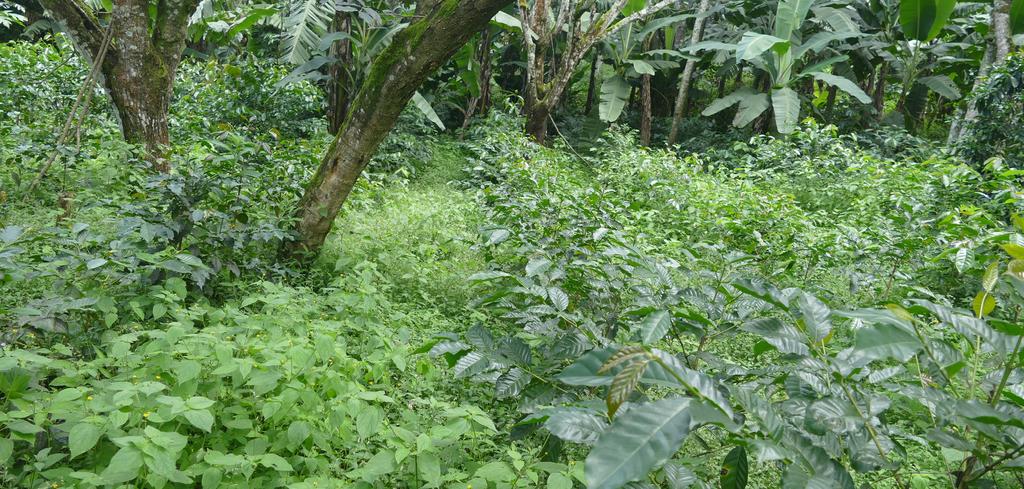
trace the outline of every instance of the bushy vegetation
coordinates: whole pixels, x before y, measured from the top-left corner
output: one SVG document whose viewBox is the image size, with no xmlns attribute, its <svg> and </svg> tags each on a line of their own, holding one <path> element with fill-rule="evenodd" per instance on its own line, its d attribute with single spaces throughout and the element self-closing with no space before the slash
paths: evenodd
<svg viewBox="0 0 1024 489">
<path fill-rule="evenodd" d="M 965 88 L 971 80 L 946 81 L 937 42 L 917 51 L 894 50 L 906 77 L 885 102 L 905 123 L 866 128 L 859 86 L 838 74 L 854 66 L 805 64 L 827 46 L 853 37 L 837 27 L 852 13 L 879 37 L 896 35 L 886 20 L 867 16 L 876 7 L 856 2 L 847 9 L 821 4 L 806 23 L 829 24 L 818 50 L 802 49 L 797 31 L 808 12 L 742 33 L 715 31 L 681 51 L 652 49 L 652 39 L 686 18 L 662 17 L 640 30 L 631 24 L 644 6 L 613 5 L 629 26 L 603 41 L 612 52 L 602 74 L 610 85 L 588 102 L 586 77 L 566 80 L 567 106 L 594 104 L 592 114 L 559 105 L 549 83 L 529 98 L 490 79 L 491 64 L 513 80 L 531 70 L 508 54 L 524 24 L 506 12 L 494 18 L 494 31 L 464 46 L 403 112 L 347 187 L 323 187 L 347 161 L 336 149 L 349 143 L 370 88 L 357 98 L 331 137 L 333 59 L 318 59 L 347 39 L 350 60 L 388 59 L 388 39 L 403 31 L 378 17 L 407 15 L 408 7 L 337 10 L 361 16 L 334 40 L 318 4 L 263 7 L 201 5 L 188 30 L 191 53 L 177 68 L 169 117 L 168 171 L 155 171 L 154 147 L 127 137 L 120 111 L 65 36 L 28 30 L 37 40 L 0 42 L 0 487 L 93 487 L 482 488 L 1007 488 L 1024 486 L 1024 227 L 1018 127 L 1022 58 L 1015 54 L 989 72 L 962 108 L 978 111 L 955 144 L 945 145 L 944 101 L 914 113 L 913 98 Z M 643 113 L 606 125 L 629 108 L 629 89 L 680 65 L 669 58 L 706 49 L 736 54 L 720 75 L 695 79 L 695 92 L 721 92 L 708 117 L 737 104 L 736 119 L 686 118 L 676 122 L 680 144 L 650 143 L 673 126 L 667 110 L 646 130 Z M 333 209 L 316 208 L 335 228 L 313 255 L 296 252 L 311 202 L 326 202 L 324 188 L 350 190 Z M 548 144 L 540 144 L 530 118 L 550 102 Z M 492 36 L 509 60 L 491 63 L 474 43 Z M 0 27 L 25 22 L 19 9 L 0 1 Z M 345 75 L 373 83 L 387 77 L 363 64 Z M 279 36 L 286 42 L 286 61 L 266 55 Z M 763 55 L 752 79 L 732 70 Z M 777 72 L 794 55 L 807 72 Z M 567 12 L 568 25 L 590 30 L 590 21 Z M 836 103 L 826 85 L 838 86 L 851 97 Z M 923 43 L 936 35 L 905 33 Z M 543 15 L 524 5 L 521 17 Z"/>
</svg>

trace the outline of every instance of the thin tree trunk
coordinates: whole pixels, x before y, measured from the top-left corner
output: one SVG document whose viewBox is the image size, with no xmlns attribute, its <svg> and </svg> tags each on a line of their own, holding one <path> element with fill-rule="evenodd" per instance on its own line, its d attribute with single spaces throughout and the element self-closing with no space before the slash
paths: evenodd
<svg viewBox="0 0 1024 489">
<path fill-rule="evenodd" d="M 460 2 L 436 1 L 422 1 L 417 4 L 416 20 L 395 35 L 390 45 L 379 54 L 372 64 L 338 133 L 299 202 L 296 212 L 295 239 L 284 244 L 280 252 L 284 258 L 301 258 L 320 250 L 341 207 L 345 202 L 361 173 L 419 86 L 511 0 L 464 0 Z"/>
<path fill-rule="evenodd" d="M 828 86 L 828 94 L 826 102 L 826 110 L 831 112 L 833 109 L 835 104 L 837 92 L 837 87 L 833 86 Z"/>
<path fill-rule="evenodd" d="M 588 115 L 592 112 L 597 93 L 597 89 L 598 73 L 602 63 L 602 59 L 600 55 L 599 50 L 595 50 L 592 59 L 587 93 L 584 114 Z"/>
<path fill-rule="evenodd" d="M 641 104 L 640 143 L 643 146 L 649 146 L 651 141 L 651 122 L 652 117 L 651 85 L 651 74 L 643 74 L 641 80 Z"/>
<path fill-rule="evenodd" d="M 347 36 L 334 42 L 330 49 L 330 56 L 335 58 L 328 70 L 328 131 L 333 135 L 337 134 L 349 108 L 351 92 L 354 88 L 351 76 L 352 52 L 352 46 L 351 41 Z M 350 13 L 337 10 L 334 15 L 332 22 L 332 29 L 336 32 L 351 34 L 351 22 Z"/>
<path fill-rule="evenodd" d="M 679 126 L 684 114 L 688 99 L 690 86 L 694 71 L 696 67 L 696 61 L 690 58 L 686 63 L 679 84 L 679 90 L 676 98 L 672 123 L 667 142 L 669 146 L 673 145 L 677 141 Z M 691 44 L 695 44 L 701 41 L 706 20 L 705 16 L 711 5 L 711 0 L 701 0 L 697 12 L 697 17 L 694 21 L 694 25 L 691 35 Z"/>
<path fill-rule="evenodd" d="M 186 42 L 187 21 L 198 5 L 198 0 L 167 0 L 160 2 L 154 11 L 147 0 L 115 0 L 110 22 L 113 30 L 113 43 L 100 65 L 104 85 L 114 107 L 125 141 L 143 146 L 146 158 L 156 170 L 166 172 L 170 170 L 169 153 L 168 114 L 174 79 Z M 90 54 L 99 51 L 104 29 L 92 13 L 73 0 L 41 0 L 41 4 L 69 35 L 84 58 L 91 64 Z"/>
<path fill-rule="evenodd" d="M 949 134 L 947 138 L 947 143 L 952 144 L 959 140 L 963 136 L 964 132 L 972 121 L 977 118 L 978 112 L 975 99 L 971 97 L 961 117 L 955 119 L 951 125 Z M 994 63 L 995 53 L 995 48 L 993 43 L 988 43 L 972 86 L 972 93 L 975 93 L 985 82 L 991 68 Z"/>
<path fill-rule="evenodd" d="M 884 105 L 886 82 L 888 73 L 888 63 L 883 61 L 879 68 L 877 78 L 875 85 L 875 90 L 873 94 L 873 105 L 876 112 L 876 116 L 880 121 L 884 116 Z"/>
</svg>

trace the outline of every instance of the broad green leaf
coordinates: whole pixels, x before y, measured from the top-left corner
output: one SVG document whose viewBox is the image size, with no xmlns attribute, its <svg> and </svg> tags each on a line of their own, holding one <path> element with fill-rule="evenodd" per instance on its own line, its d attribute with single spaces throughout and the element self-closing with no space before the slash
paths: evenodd
<svg viewBox="0 0 1024 489">
<path fill-rule="evenodd" d="M 6 438 L 0 438 L 0 464 L 7 465 L 7 462 L 13 452 L 13 443 L 10 439 Z"/>
<path fill-rule="evenodd" d="M 630 59 L 632 60 L 628 60 L 632 65 L 635 71 L 639 74 L 655 75 L 655 68 L 649 63 L 647 61 L 635 59 Z"/>
<path fill-rule="evenodd" d="M 620 405 L 627 400 L 634 390 L 649 361 L 650 358 L 645 357 L 635 360 L 624 367 L 613 379 L 612 383 L 609 388 L 606 398 L 606 402 L 609 417 L 613 419 Z"/>
<path fill-rule="evenodd" d="M 977 317 L 983 317 L 989 314 L 996 308 L 996 299 L 989 293 L 981 290 L 972 301 L 972 309 Z"/>
<path fill-rule="evenodd" d="M 143 465 L 143 458 L 141 453 L 133 446 L 127 446 L 122 448 L 114 454 L 108 465 L 100 475 L 108 484 L 117 485 L 135 479 Z"/>
<path fill-rule="evenodd" d="M 848 78 L 821 72 L 808 73 L 818 80 L 842 90 L 862 103 L 866 104 L 872 101 L 871 97 L 864 92 L 857 84 Z"/>
<path fill-rule="evenodd" d="M 936 8 L 935 20 L 933 22 L 931 27 L 928 32 L 927 40 L 931 40 L 937 37 L 938 35 L 947 23 L 950 16 L 954 9 L 957 2 L 956 0 L 932 0 L 935 2 Z"/>
<path fill-rule="evenodd" d="M 842 40 L 860 36 L 860 32 L 851 32 L 847 31 L 835 32 L 822 31 L 815 34 L 801 44 L 795 47 L 795 57 L 800 58 L 807 52 L 818 53 L 833 41 Z"/>
<path fill-rule="evenodd" d="M 733 124 L 736 127 L 743 127 L 751 123 L 767 109 L 771 103 L 768 95 L 763 93 L 751 93 L 741 99 L 739 105 L 738 109 L 734 117 Z"/>
<path fill-rule="evenodd" d="M 803 23 L 814 0 L 780 0 L 777 7 L 774 32 L 776 37 L 787 40 L 790 40 L 794 32 L 798 30 Z"/>
<path fill-rule="evenodd" d="M 720 485 L 721 489 L 743 489 L 746 487 L 748 478 L 748 465 L 747 456 L 745 448 L 741 446 L 737 446 L 728 453 L 723 461 L 722 467 L 720 473 Z"/>
<path fill-rule="evenodd" d="M 619 75 L 615 75 L 606 79 L 602 82 L 599 111 L 599 116 L 602 121 L 609 122 L 614 122 L 619 118 L 628 100 L 630 87 L 626 80 Z"/>
<path fill-rule="evenodd" d="M 800 110 L 800 102 L 798 94 L 787 86 L 783 88 L 772 90 L 771 94 L 772 104 L 777 129 L 780 133 L 787 134 L 792 132 L 796 129 Z"/>
<path fill-rule="evenodd" d="M 789 41 L 778 37 L 769 35 L 752 32 L 746 32 L 738 44 L 735 55 L 736 62 L 745 61 L 749 61 L 756 58 L 765 52 L 778 46 L 778 49 L 786 49 L 789 45 Z"/>
<path fill-rule="evenodd" d="M 70 431 L 68 445 L 70 453 L 70 457 L 73 458 L 92 449 L 98 441 L 103 431 L 94 424 L 87 422 L 80 422 L 73 427 Z"/>
<path fill-rule="evenodd" d="M 572 489 L 574 484 L 570 478 L 560 473 L 553 473 L 548 476 L 546 487 L 548 489 Z"/>
<path fill-rule="evenodd" d="M 715 100 L 707 107 L 702 111 L 702 115 L 707 116 L 713 115 L 737 103 L 744 98 L 752 94 L 758 94 L 749 88 L 745 87 L 733 92 L 721 98 Z"/>
<path fill-rule="evenodd" d="M 948 76 L 942 75 L 934 75 L 936 76 L 920 77 L 918 81 L 941 96 L 949 100 L 956 100 L 962 97 L 961 93 L 954 82 Z"/>
<path fill-rule="evenodd" d="M 511 15 L 501 11 L 500 11 L 492 18 L 492 22 L 494 22 L 505 27 L 513 29 L 521 30 L 522 26 L 521 21 L 517 18 Z"/>
<path fill-rule="evenodd" d="M 605 416 L 598 416 L 595 411 L 569 407 L 570 408 L 556 408 L 544 411 L 548 418 L 544 423 L 544 428 L 562 440 L 589 445 L 595 443 L 608 426 Z"/>
<path fill-rule="evenodd" d="M 672 325 L 672 316 L 670 312 L 665 310 L 657 310 L 647 315 L 641 322 L 639 327 L 641 338 L 643 344 L 652 344 L 660 340 L 670 329 Z"/>
<path fill-rule="evenodd" d="M 877 324 L 860 329 L 856 333 L 855 343 L 853 347 L 854 356 L 865 363 L 882 359 L 891 359 L 903 362 L 907 361 L 915 355 L 922 347 L 921 343 L 914 333 L 903 328 L 884 324 Z"/>
<path fill-rule="evenodd" d="M 678 450 L 690 430 L 690 419 L 689 408 L 692 400 L 685 398 L 669 398 L 634 407 L 617 418 L 600 437 L 597 443 L 586 458 L 585 473 L 588 489 L 616 489 L 631 481 L 645 477 L 649 471 L 669 458 Z"/>
<path fill-rule="evenodd" d="M 1013 0 L 1011 4 L 1010 13 L 1010 25 L 1012 35 L 1024 34 L 1024 0 Z"/>
<path fill-rule="evenodd" d="M 425 99 L 421 93 L 417 91 L 414 93 L 413 98 L 414 105 L 433 123 L 441 130 L 445 130 L 445 126 L 438 116 L 429 102 Z"/>
<path fill-rule="evenodd" d="M 696 53 L 705 50 L 714 50 L 733 51 L 737 49 L 737 45 L 718 41 L 703 41 L 685 47 L 679 50 L 681 53 Z"/>
<path fill-rule="evenodd" d="M 214 420 L 214 415 L 208 410 L 188 410 L 183 413 L 184 417 L 195 427 L 207 432 L 211 432 L 212 427 Z"/>
<path fill-rule="evenodd" d="M 934 0 L 901 0 L 899 7 L 899 19 L 901 27 L 905 35 L 909 38 L 919 40 L 925 40 L 930 29 L 935 20 L 936 14 L 936 6 Z"/>
</svg>

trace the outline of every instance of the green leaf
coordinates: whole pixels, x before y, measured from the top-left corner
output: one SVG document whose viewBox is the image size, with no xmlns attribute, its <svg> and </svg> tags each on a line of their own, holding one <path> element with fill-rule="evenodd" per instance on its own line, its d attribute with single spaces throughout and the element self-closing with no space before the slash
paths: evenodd
<svg viewBox="0 0 1024 489">
<path fill-rule="evenodd" d="M 1010 12 L 1009 12 L 1011 33 L 1014 35 L 1020 34 L 1024 34 L 1024 0 L 1013 0 L 1011 4 Z"/>
<path fill-rule="evenodd" d="M 956 4 L 956 0 L 934 0 L 936 7 L 936 11 L 935 18 L 928 32 L 927 39 L 925 40 L 931 40 L 938 36 L 942 29 L 947 23 L 950 16 L 954 9 Z"/>
<path fill-rule="evenodd" d="M 740 104 L 732 122 L 735 127 L 743 127 L 755 120 L 759 116 L 770 106 L 770 100 L 767 94 L 761 93 L 752 93 L 740 99 Z"/>
<path fill-rule="evenodd" d="M 135 479 L 143 465 L 143 458 L 141 453 L 134 446 L 127 446 L 122 448 L 114 454 L 107 466 L 100 475 L 108 484 L 120 484 Z"/>
<path fill-rule="evenodd" d="M 632 65 L 635 71 L 639 74 L 655 75 L 655 68 L 651 64 L 643 60 L 632 59 L 628 60 Z"/>
<path fill-rule="evenodd" d="M 602 82 L 599 111 L 599 116 L 602 121 L 609 122 L 614 122 L 619 118 L 628 100 L 630 86 L 623 77 L 619 75 L 615 75 L 606 79 Z"/>
<path fill-rule="evenodd" d="M 972 301 L 972 309 L 977 317 L 983 317 L 989 314 L 996 308 L 996 300 L 991 294 L 985 291 L 980 291 Z"/>
<path fill-rule="evenodd" d="M 982 279 L 982 286 L 985 291 L 992 292 L 999 277 L 1000 267 L 1000 263 L 997 261 L 990 264 L 987 268 Z"/>
<path fill-rule="evenodd" d="M 7 462 L 13 452 L 13 443 L 10 439 L 4 438 L 0 438 L 0 464 L 7 465 Z"/>
<path fill-rule="evenodd" d="M 414 93 L 413 98 L 414 105 L 433 123 L 441 130 L 445 130 L 445 126 L 438 116 L 429 102 L 425 99 L 421 93 L 417 91 Z"/>
<path fill-rule="evenodd" d="M 909 38 L 924 41 L 928 40 L 928 36 L 937 17 L 936 0 L 901 0 L 899 7 L 899 19 L 901 27 L 905 35 Z"/>
<path fill-rule="evenodd" d="M 712 102 L 702 113 L 702 115 L 707 116 L 713 115 L 737 103 L 749 96 L 758 95 L 764 95 L 747 87 L 743 87 L 727 95 Z"/>
<path fill-rule="evenodd" d="M 513 29 L 522 30 L 522 25 L 519 19 L 511 15 L 501 11 L 499 11 L 492 19 L 492 21 L 502 26 Z"/>
<path fill-rule="evenodd" d="M 742 489 L 746 487 L 748 478 L 748 465 L 747 456 L 745 448 L 741 446 L 737 446 L 730 451 L 726 456 L 722 465 L 720 479 L 721 489 Z"/>
<path fill-rule="evenodd" d="M 491 462 L 482 466 L 475 471 L 474 477 L 478 477 L 494 483 L 505 482 L 510 481 L 516 477 L 515 473 L 505 462 Z"/>
<path fill-rule="evenodd" d="M 901 327 L 883 324 L 867 326 L 857 331 L 853 349 L 856 358 L 866 363 L 872 361 L 882 359 L 892 359 L 902 362 L 908 361 L 923 347 L 915 334 Z"/>
<path fill-rule="evenodd" d="M 948 76 L 942 75 L 922 77 L 917 80 L 941 96 L 949 100 L 956 100 L 962 97 L 962 95 L 954 82 Z"/>
<path fill-rule="evenodd" d="M 774 31 L 776 37 L 787 40 L 791 39 L 794 31 L 797 31 L 806 18 L 811 6 L 815 0 L 780 0 L 778 4 Z"/>
<path fill-rule="evenodd" d="M 188 410 L 183 413 L 184 417 L 195 427 L 207 432 L 211 432 L 212 427 L 214 420 L 213 414 L 208 410 Z"/>
<path fill-rule="evenodd" d="M 642 478 L 653 468 L 671 457 L 679 448 L 690 430 L 690 420 L 689 408 L 692 400 L 685 398 L 669 398 L 634 407 L 614 420 L 610 428 L 605 431 L 587 457 L 584 465 L 588 489 L 617 489 L 630 481 Z"/>
<path fill-rule="evenodd" d="M 548 489 L 573 489 L 573 481 L 568 477 L 560 473 L 553 473 L 548 476 L 546 487 Z"/>
<path fill-rule="evenodd" d="M 219 469 L 212 467 L 208 467 L 203 473 L 201 480 L 203 489 L 214 489 L 218 487 L 223 477 L 223 472 Z"/>
<path fill-rule="evenodd" d="M 87 422 L 82 422 L 77 424 L 70 430 L 68 443 L 70 454 L 70 458 L 73 458 L 92 449 L 98 441 L 103 431 L 94 424 Z"/>
<path fill-rule="evenodd" d="M 793 132 L 796 128 L 799 117 L 800 107 L 800 102 L 798 94 L 788 87 L 772 90 L 771 97 L 777 130 L 781 133 L 786 134 Z"/>
<path fill-rule="evenodd" d="M 871 97 L 864 92 L 857 84 L 848 78 L 821 72 L 808 73 L 815 78 L 829 85 L 834 86 L 852 96 L 862 103 L 866 104 L 872 101 Z"/>
<path fill-rule="evenodd" d="M 670 329 L 672 325 L 672 316 L 670 312 L 665 310 L 657 310 L 647 315 L 640 323 L 639 328 L 641 336 L 641 340 L 643 344 L 652 344 L 660 340 Z"/>
<path fill-rule="evenodd" d="M 608 390 L 606 401 L 609 417 L 613 419 L 620 405 L 628 399 L 629 395 L 633 392 L 649 361 L 649 358 L 644 357 L 635 360 L 624 367 L 614 378 L 611 385 Z"/>
<path fill-rule="evenodd" d="M 735 56 L 736 62 L 747 61 L 753 60 L 765 52 L 780 45 L 779 49 L 788 48 L 789 41 L 778 37 L 769 35 L 752 32 L 746 32 L 737 45 Z"/>
</svg>

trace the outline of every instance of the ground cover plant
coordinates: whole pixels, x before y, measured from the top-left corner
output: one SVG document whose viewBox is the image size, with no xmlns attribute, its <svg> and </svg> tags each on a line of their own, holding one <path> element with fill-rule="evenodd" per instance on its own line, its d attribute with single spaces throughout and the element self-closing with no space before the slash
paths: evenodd
<svg viewBox="0 0 1024 489">
<path fill-rule="evenodd" d="M 1019 129 L 1024 2 L 1001 0 L 987 3 L 788 0 L 523 2 L 492 0 L 417 2 L 45 2 L 0 1 L 0 487 L 51 488 L 687 488 L 1010 488 L 1024 486 L 1024 217 Z"/>
</svg>

